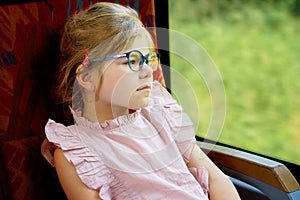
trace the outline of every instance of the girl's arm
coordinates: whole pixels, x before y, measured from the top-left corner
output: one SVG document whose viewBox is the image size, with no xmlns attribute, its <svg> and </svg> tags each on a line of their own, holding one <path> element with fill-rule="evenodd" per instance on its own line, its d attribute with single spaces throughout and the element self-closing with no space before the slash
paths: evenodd
<svg viewBox="0 0 300 200">
<path fill-rule="evenodd" d="M 99 196 L 98 191 L 93 190 L 89 188 L 82 182 L 77 174 L 75 169 L 73 165 L 66 159 L 61 149 L 57 148 L 54 153 L 54 164 L 59 180 L 66 195 L 69 200 L 87 200 L 85 199 L 94 200 L 101 200 Z"/>
<path fill-rule="evenodd" d="M 208 170 L 209 182 L 209 194 L 210 200 L 220 200 L 218 199 L 227 200 L 236 200 L 240 199 L 240 198 L 233 184 L 227 176 L 217 167 L 197 145 L 196 144 L 191 157 L 191 158 L 188 164 L 188 167 L 204 167 Z"/>
</svg>

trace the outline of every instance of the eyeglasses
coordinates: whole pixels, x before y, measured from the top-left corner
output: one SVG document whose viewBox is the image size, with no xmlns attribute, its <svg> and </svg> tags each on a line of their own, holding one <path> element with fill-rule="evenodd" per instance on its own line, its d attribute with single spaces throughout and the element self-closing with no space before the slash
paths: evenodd
<svg viewBox="0 0 300 200">
<path fill-rule="evenodd" d="M 141 70 L 145 62 L 153 71 L 156 71 L 159 65 L 160 54 L 159 53 L 155 51 L 151 51 L 146 55 L 145 56 L 138 50 L 133 50 L 126 53 L 108 56 L 103 58 L 97 58 L 89 60 L 90 65 L 92 63 L 93 63 L 106 60 L 118 58 L 125 57 L 127 58 L 127 62 L 129 67 L 132 71 L 137 72 Z"/>
</svg>

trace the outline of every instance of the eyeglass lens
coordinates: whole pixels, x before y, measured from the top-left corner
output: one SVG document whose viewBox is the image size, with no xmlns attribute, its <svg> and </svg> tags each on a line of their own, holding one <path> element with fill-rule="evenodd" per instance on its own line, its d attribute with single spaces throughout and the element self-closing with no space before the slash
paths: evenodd
<svg viewBox="0 0 300 200">
<path fill-rule="evenodd" d="M 156 52 L 154 51 L 151 52 L 144 57 L 141 52 L 137 51 L 132 51 L 131 53 L 130 51 L 129 57 L 128 55 L 130 67 L 135 71 L 139 71 L 143 66 L 143 65 L 146 60 L 146 64 L 147 64 L 155 71 L 157 68 L 158 67 L 159 59 Z"/>
</svg>

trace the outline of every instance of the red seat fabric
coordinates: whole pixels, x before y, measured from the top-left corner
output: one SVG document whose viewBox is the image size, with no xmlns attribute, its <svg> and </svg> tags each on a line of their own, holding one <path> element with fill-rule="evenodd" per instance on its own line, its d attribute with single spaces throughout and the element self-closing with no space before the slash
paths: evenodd
<svg viewBox="0 0 300 200">
<path fill-rule="evenodd" d="M 40 146 L 44 138 L 44 127 L 48 118 L 67 124 L 69 120 L 65 118 L 65 114 L 62 106 L 56 104 L 54 92 L 52 86 L 55 82 L 55 73 L 59 59 L 59 45 L 61 29 L 69 16 L 79 11 L 88 7 L 91 3 L 95 3 L 95 0 L 71 0 L 67 1 L 55 0 L 0 6 L 0 19 L 2 27 L 0 31 L 0 132 L 0 177 L 0 198 L 7 199 L 33 200 L 36 199 L 58 199 L 61 192 L 60 188 L 55 188 L 58 182 L 55 178 L 55 172 L 42 156 L 40 152 Z M 117 2 L 123 5 L 127 5 L 138 11 L 144 24 L 151 27 L 155 26 L 154 0 L 120 0 L 110 2 Z M 154 73 L 154 78 L 164 84 L 164 81 L 161 69 Z"/>
</svg>

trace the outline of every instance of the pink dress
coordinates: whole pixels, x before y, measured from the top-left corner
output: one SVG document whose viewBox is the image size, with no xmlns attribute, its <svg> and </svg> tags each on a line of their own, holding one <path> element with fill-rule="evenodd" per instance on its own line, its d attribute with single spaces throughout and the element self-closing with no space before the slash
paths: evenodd
<svg viewBox="0 0 300 200">
<path fill-rule="evenodd" d="M 91 122 L 80 116 L 79 112 L 73 113 L 75 124 L 67 127 L 52 120 L 49 120 L 45 128 L 48 140 L 58 147 L 62 149 L 66 158 L 73 164 L 82 182 L 94 190 L 99 190 L 99 196 L 104 200 L 108 199 L 135 200 L 144 199 L 155 200 L 168 199 L 172 200 L 177 199 L 185 200 L 194 199 L 208 199 L 208 174 L 206 168 L 188 168 L 186 163 L 188 163 L 192 152 L 196 144 L 194 133 L 193 124 L 187 115 L 167 91 L 158 82 L 154 82 L 153 88 L 151 94 L 149 106 L 137 110 L 133 113 L 127 115 L 121 116 L 103 123 Z"/>
</svg>

